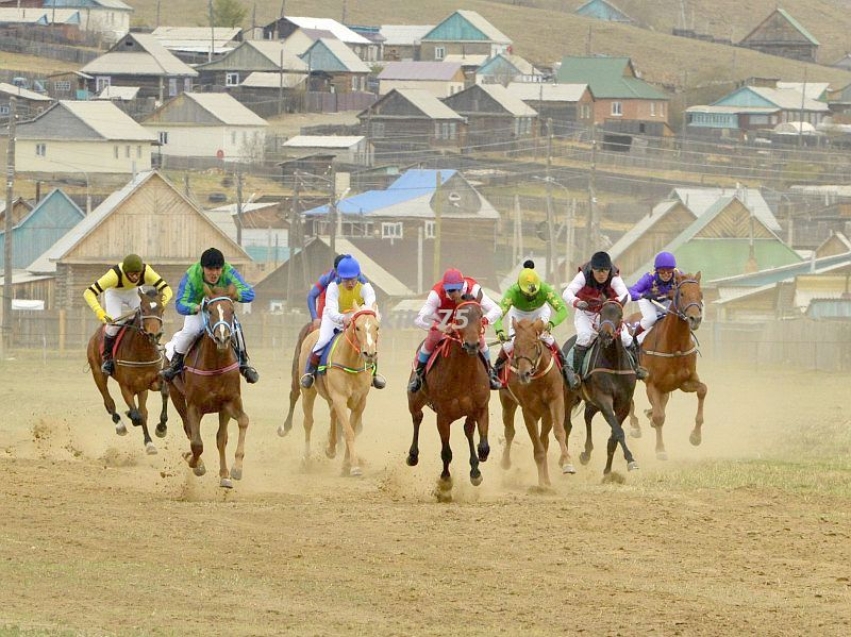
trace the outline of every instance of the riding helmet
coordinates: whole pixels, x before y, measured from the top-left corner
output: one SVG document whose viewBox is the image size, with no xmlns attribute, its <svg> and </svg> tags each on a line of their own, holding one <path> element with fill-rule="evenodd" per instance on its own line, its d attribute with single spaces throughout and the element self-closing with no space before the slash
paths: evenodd
<svg viewBox="0 0 851 637">
<path fill-rule="evenodd" d="M 350 255 L 346 255 L 343 259 L 341 259 L 337 267 L 337 274 L 342 279 L 352 279 L 358 277 L 361 273 L 361 269 L 357 260 Z"/>
<path fill-rule="evenodd" d="M 671 269 L 676 268 L 676 260 L 674 254 L 664 251 L 657 254 L 655 258 L 654 265 L 654 269 Z"/>
<path fill-rule="evenodd" d="M 122 269 L 125 273 L 134 272 L 142 272 L 143 264 L 141 257 L 139 255 L 131 253 L 126 256 L 125 257 L 122 263 Z"/>
<path fill-rule="evenodd" d="M 538 292 L 541 286 L 541 281 L 540 277 L 536 271 L 530 268 L 524 268 L 520 273 L 518 280 L 518 284 L 522 293 L 528 297 L 534 297 Z"/>
<path fill-rule="evenodd" d="M 445 271 L 442 281 L 443 287 L 445 291 L 461 290 L 464 286 L 464 279 L 462 274 L 458 269 L 450 268 Z"/>
<path fill-rule="evenodd" d="M 611 259 L 608 253 L 603 251 L 600 251 L 593 254 L 590 263 L 591 269 L 602 270 L 612 270 L 613 267 Z"/>
<path fill-rule="evenodd" d="M 215 248 L 209 248 L 202 253 L 200 261 L 200 266 L 208 268 L 217 268 L 224 267 L 225 260 L 221 251 Z"/>
</svg>

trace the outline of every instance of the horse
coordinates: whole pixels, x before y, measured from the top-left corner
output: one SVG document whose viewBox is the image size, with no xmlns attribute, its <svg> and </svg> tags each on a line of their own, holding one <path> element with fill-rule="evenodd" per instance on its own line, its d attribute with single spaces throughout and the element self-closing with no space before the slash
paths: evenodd
<svg viewBox="0 0 851 637">
<path fill-rule="evenodd" d="M 243 410 L 238 359 L 235 349 L 234 304 L 239 295 L 233 285 L 226 288 L 205 285 L 200 311 L 202 316 L 204 331 L 188 350 L 182 374 L 169 383 L 169 394 L 183 422 L 184 430 L 190 443 L 190 451 L 182 455 L 196 476 L 204 476 L 206 469 L 201 457 L 203 450 L 200 427 L 202 417 L 209 413 L 218 413 L 219 427 L 216 436 L 220 465 L 219 475 L 221 488 L 233 488 L 233 481 L 242 479 L 245 441 L 249 418 Z M 229 470 L 225 456 L 228 439 L 228 423 L 231 418 L 237 421 L 239 432 L 233 468 Z"/>
<path fill-rule="evenodd" d="M 667 459 L 662 433 L 666 417 L 665 409 L 671 393 L 677 389 L 689 393 L 696 393 L 698 402 L 694 428 L 688 438 L 693 446 L 699 446 L 702 441 L 703 409 L 708 387 L 700 379 L 696 369 L 698 346 L 692 333 L 700 327 L 703 315 L 703 295 L 700 283 L 701 273 L 676 273 L 670 295 L 671 302 L 663 318 L 656 322 L 647 334 L 642 344 L 640 358 L 641 363 L 649 372 L 646 383 L 646 393 L 651 406 L 645 413 L 656 432 L 656 457 L 661 460 Z M 641 430 L 638 420 L 631 411 L 630 417 L 632 437 L 641 437 Z"/>
<path fill-rule="evenodd" d="M 636 384 L 636 375 L 627 352 L 622 343 L 620 331 L 623 327 L 623 306 L 629 298 L 605 300 L 600 309 L 600 324 L 598 328 L 598 337 L 586 357 L 586 363 L 589 373 L 577 390 L 566 389 L 565 429 L 568 437 L 572 429 L 571 412 L 581 401 L 585 401 L 584 419 L 586 426 L 586 438 L 584 451 L 580 455 L 580 463 L 588 464 L 593 447 L 591 425 L 593 417 L 598 412 L 602 413 L 611 430 L 607 445 L 607 459 L 603 476 L 611 474 L 614 451 L 620 444 L 630 472 L 639 467 L 627 445 L 622 425 L 629 412 Z M 575 342 L 575 335 L 564 344 L 563 351 L 567 354 Z"/>
<path fill-rule="evenodd" d="M 295 408 L 301 393 L 300 379 L 301 375 L 301 368 L 299 366 L 299 361 L 302 345 L 306 337 L 316 329 L 313 321 L 310 321 L 301 328 L 297 338 L 291 369 L 291 381 L 289 395 L 289 405 L 287 415 L 283 424 L 278 427 L 277 432 L 280 437 L 286 436 L 292 428 L 292 424 Z"/>
<path fill-rule="evenodd" d="M 565 394 L 563 377 L 551 351 L 540 338 L 547 326 L 542 320 L 512 319 L 514 335 L 514 348 L 508 370 L 508 382 L 499 392 L 505 436 L 505 443 L 501 465 L 505 470 L 511 467 L 510 455 L 511 447 L 515 434 L 514 419 L 517 406 L 521 407 L 524 421 L 533 446 L 533 455 L 538 471 L 538 486 L 542 489 L 550 486 L 547 458 L 550 431 L 554 428 L 554 434 L 561 451 L 559 462 L 563 473 L 575 473 L 567 448 L 564 426 L 565 412 Z M 538 430 L 539 420 L 542 426 Z"/>
<path fill-rule="evenodd" d="M 325 374 L 318 374 L 315 382 L 311 388 L 301 388 L 302 395 L 303 423 L 305 438 L 304 461 L 310 462 L 310 438 L 314 421 L 313 413 L 316 397 L 321 396 L 329 405 L 331 417 L 328 442 L 325 453 L 328 458 L 335 458 L 337 449 L 337 426 L 341 427 L 346 446 L 342 469 L 343 473 L 354 477 L 362 475 L 360 461 L 355 451 L 355 435 L 361 428 L 363 414 L 377 361 L 380 326 L 380 315 L 376 307 L 362 307 L 356 307 L 347 326 L 329 343 Z M 297 369 L 304 369 L 307 361 L 319 336 L 319 330 L 308 333 L 302 344 Z"/>
<path fill-rule="evenodd" d="M 470 457 L 470 481 L 476 487 L 483 481 L 478 463 L 487 461 L 490 451 L 488 440 L 490 384 L 488 374 L 479 352 L 479 344 L 484 329 L 481 296 L 475 298 L 468 294 L 463 296 L 454 313 L 449 333 L 436 348 L 430 366 L 426 368 L 423 385 L 417 393 L 408 392 L 408 406 L 413 422 L 413 441 L 406 460 L 407 466 L 417 466 L 419 458 L 418 441 L 424 406 L 428 405 L 436 412 L 437 426 L 441 441 L 441 457 L 443 465 L 436 494 L 440 501 L 451 501 L 452 480 L 449 469 L 453 454 L 449 443 L 451 423 L 464 416 L 464 432 L 468 441 Z M 477 427 L 480 439 L 477 449 L 474 443 L 474 431 Z"/>
<path fill-rule="evenodd" d="M 159 344 L 163 331 L 163 317 L 164 307 L 161 296 L 154 288 L 138 289 L 141 304 L 133 313 L 115 321 L 123 325 L 116 339 L 113 358 L 115 365 L 113 376 L 118 385 L 128 409 L 126 413 L 133 425 L 142 428 L 146 451 L 150 456 L 158 453 L 147 428 L 148 409 L 146 404 L 149 390 L 160 391 L 163 401 L 160 419 L 155 431 L 158 437 L 163 438 L 167 432 L 167 391 L 159 379 L 158 373 L 162 369 L 163 359 Z M 87 359 L 95 383 L 103 399 L 104 406 L 112 418 L 117 435 L 127 435 L 127 428 L 119 413 L 108 389 L 108 376 L 101 372 L 104 326 L 100 326 L 90 339 L 87 348 Z"/>
</svg>

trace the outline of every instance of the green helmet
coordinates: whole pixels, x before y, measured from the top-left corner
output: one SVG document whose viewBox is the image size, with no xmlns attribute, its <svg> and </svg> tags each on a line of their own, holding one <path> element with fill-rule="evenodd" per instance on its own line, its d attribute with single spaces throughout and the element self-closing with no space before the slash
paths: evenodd
<svg viewBox="0 0 851 637">
<path fill-rule="evenodd" d="M 122 269 L 125 273 L 132 272 L 141 272 L 143 268 L 143 263 L 141 258 L 139 255 L 130 253 L 125 257 L 122 263 Z"/>
</svg>

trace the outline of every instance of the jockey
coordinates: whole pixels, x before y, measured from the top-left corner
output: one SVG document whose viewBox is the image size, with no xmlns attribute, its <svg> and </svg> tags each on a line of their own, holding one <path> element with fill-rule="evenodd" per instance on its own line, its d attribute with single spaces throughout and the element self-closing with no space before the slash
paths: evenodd
<svg viewBox="0 0 851 637">
<path fill-rule="evenodd" d="M 141 305 L 137 288 L 144 285 L 153 286 L 162 297 L 162 302 L 165 306 L 173 296 L 173 291 L 163 278 L 159 275 L 136 254 L 128 254 L 121 263 L 113 266 L 102 276 L 84 291 L 83 296 L 100 321 L 106 325 L 104 329 L 103 360 L 101 371 L 105 374 L 112 374 L 114 370 L 113 349 L 120 326 L 113 323 L 113 319 L 129 311 L 134 311 Z M 98 297 L 103 292 L 105 309 L 98 301 Z"/>
<path fill-rule="evenodd" d="M 371 284 L 363 278 L 358 261 L 349 255 L 344 255 L 337 264 L 335 279 L 327 285 L 325 304 L 320 323 L 319 336 L 307 361 L 304 373 L 300 381 L 302 387 L 309 388 L 314 384 L 315 376 L 320 360 L 320 354 L 332 339 L 335 333 L 344 330 L 350 323 L 355 310 L 355 305 L 371 308 L 376 302 L 375 292 Z M 377 389 L 386 387 L 386 380 L 375 369 L 371 385 Z"/>
<path fill-rule="evenodd" d="M 638 302 L 642 317 L 633 335 L 641 345 L 647 333 L 657 321 L 659 317 L 670 305 L 671 301 L 669 295 L 674 285 L 674 276 L 677 271 L 676 259 L 672 253 L 663 251 L 657 254 L 654 261 L 654 271 L 645 273 L 629 290 L 631 299 Z"/>
<path fill-rule="evenodd" d="M 577 310 L 574 315 L 574 324 L 577 336 L 574 351 L 573 370 L 580 374 L 583 361 L 588 350 L 597 336 L 597 324 L 599 320 L 599 309 L 604 301 L 622 299 L 629 296 L 629 291 L 612 262 L 608 253 L 600 251 L 595 253 L 589 262 L 580 267 L 578 273 L 564 291 L 563 298 L 566 303 Z M 637 365 L 637 354 L 634 347 L 634 341 L 628 329 L 621 329 L 621 341 L 626 349 L 632 353 L 633 365 L 639 379 L 646 378 L 647 371 Z M 576 389 L 578 385 L 570 387 Z"/>
<path fill-rule="evenodd" d="M 307 305 L 313 325 L 313 329 L 318 329 L 319 327 L 325 304 L 326 291 L 328 284 L 336 278 L 336 269 L 343 258 L 351 255 L 340 254 L 335 257 L 333 267 L 322 275 L 311 288 L 307 296 Z M 367 282 L 366 278 L 360 275 L 359 280 L 362 284 Z"/>
<path fill-rule="evenodd" d="M 450 267 L 444 274 L 442 280 L 435 284 L 414 321 L 415 325 L 429 331 L 417 355 L 417 363 L 414 377 L 408 385 L 408 391 L 412 393 L 419 391 L 422 386 L 426 366 L 430 356 L 438 342 L 450 331 L 456 308 L 463 301 L 462 297 L 467 294 L 477 299 L 481 290 L 481 305 L 484 312 L 483 323 L 491 323 L 501 316 L 500 308 L 482 289 L 480 285 L 472 278 L 463 276 L 459 270 Z M 480 351 L 487 365 L 491 390 L 499 389 L 501 385 L 491 364 L 489 351 L 483 335 L 480 340 Z"/>
<path fill-rule="evenodd" d="M 165 349 L 174 348 L 170 366 L 161 372 L 161 376 L 169 382 L 182 371 L 186 352 L 194 341 L 204 330 L 203 319 L 200 313 L 201 303 L 204 298 L 204 284 L 216 287 L 227 287 L 232 284 L 236 287 L 239 303 L 250 303 L 255 295 L 253 287 L 246 282 L 236 268 L 226 262 L 221 251 L 215 248 L 209 248 L 202 253 L 199 262 L 191 266 L 182 277 L 178 290 L 176 306 L 178 313 L 184 317 L 183 328 L 174 334 Z M 234 315 L 235 342 L 240 372 L 251 385 L 259 380 L 259 374 L 249 363 L 242 327 Z"/>
<path fill-rule="evenodd" d="M 574 373 L 568 364 L 561 349 L 557 346 L 551 332 L 553 328 L 562 323 L 567 317 L 568 311 L 566 305 L 551 286 L 541 280 L 534 268 L 534 261 L 528 260 L 523 263 L 524 269 L 520 272 L 517 283 L 513 285 L 505 292 L 500 303 L 501 315 L 494 325 L 496 334 L 502 344 L 495 366 L 497 374 L 508 359 L 514 348 L 514 331 L 512 319 L 528 319 L 532 321 L 539 319 L 545 323 L 547 328 L 540 338 L 556 353 L 562 366 L 562 373 L 567 383 L 572 386 L 577 384 Z M 507 336 L 503 323 L 505 317 L 509 319 Z"/>
</svg>

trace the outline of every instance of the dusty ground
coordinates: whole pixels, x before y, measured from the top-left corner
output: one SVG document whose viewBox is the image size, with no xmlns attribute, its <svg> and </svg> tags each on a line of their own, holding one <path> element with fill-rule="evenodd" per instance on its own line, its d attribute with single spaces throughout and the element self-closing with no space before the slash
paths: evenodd
<svg viewBox="0 0 851 637">
<path fill-rule="evenodd" d="M 320 412 L 308 471 L 302 465 L 303 440 L 299 419 L 291 436 L 279 439 L 290 355 L 262 351 L 254 357 L 263 379 L 243 389 L 250 422 L 244 478 L 231 492 L 217 487 L 213 417 L 205 421 L 207 476 L 195 478 L 179 457 L 187 446 L 175 412 L 156 456 L 145 456 L 139 430 L 117 438 L 85 367 L 84 356 L 0 362 L 0 464 L 6 477 L 0 484 L 0 634 L 108 635 L 851 635 L 851 474 L 847 375 L 799 375 L 786 371 L 701 368 L 709 386 L 703 447 L 688 445 L 695 399 L 681 394 L 672 399 L 666 438 L 671 459 L 664 463 L 654 458 L 652 429 L 631 444 L 642 469 L 626 474 L 622 456 L 614 461 L 625 482 L 601 484 L 606 435 L 600 422 L 592 463 L 571 477 L 552 472 L 553 490 L 538 492 L 528 438 L 520 422 L 512 470 L 500 469 L 501 433 L 497 400 L 492 400 L 491 460 L 482 466 L 485 482 L 476 489 L 469 484 L 465 443 L 459 422 L 453 434 L 455 501 L 438 505 L 431 493 L 439 470 L 439 447 L 432 414 L 426 416 L 418 468 L 403 464 L 411 433 L 403 389 L 406 355 L 383 354 L 389 388 L 370 395 L 364 432 L 358 440 L 366 471 L 361 479 L 340 477 L 340 458 L 330 462 L 322 453 L 328 414 Z M 836 439 L 832 452 L 823 460 L 801 457 L 826 434 Z M 583 433 L 575 431 L 570 441 L 576 463 Z"/>
</svg>

